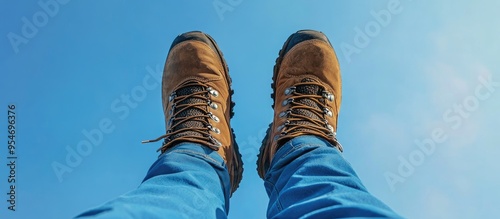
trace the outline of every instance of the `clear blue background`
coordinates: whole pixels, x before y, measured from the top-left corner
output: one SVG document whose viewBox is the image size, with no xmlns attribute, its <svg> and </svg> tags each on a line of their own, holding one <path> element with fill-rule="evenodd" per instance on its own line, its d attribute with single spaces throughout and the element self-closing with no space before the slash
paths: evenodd
<svg viewBox="0 0 500 219">
<path fill-rule="evenodd" d="M 112 110 L 111 104 L 117 100 L 122 107 L 121 97 L 137 91 L 148 73 L 147 66 L 161 71 L 171 42 L 178 34 L 192 30 L 203 30 L 214 37 L 223 51 L 230 68 L 235 91 L 236 114 L 232 122 L 245 160 L 245 170 L 242 184 L 231 200 L 230 218 L 264 218 L 268 199 L 255 170 L 256 157 L 264 131 L 272 118 L 270 88 L 272 69 L 279 50 L 287 37 L 298 29 L 319 29 L 328 35 L 337 51 L 342 70 L 344 96 L 339 125 L 339 138 L 345 148 L 345 156 L 352 164 L 370 191 L 406 218 L 494 218 L 500 216 L 496 201 L 500 196 L 498 171 L 500 152 L 498 134 L 500 119 L 500 87 L 492 91 L 489 98 L 479 101 L 467 118 L 459 117 L 461 123 L 454 130 L 442 116 L 455 105 L 470 100 L 480 83 L 478 77 L 491 77 L 493 81 L 500 82 L 499 54 L 498 1 L 436 1 L 400 0 L 401 13 L 392 14 L 390 21 L 369 38 L 367 45 L 357 44 L 359 51 L 350 55 L 341 49 L 343 44 L 355 46 L 356 28 L 363 30 L 378 20 L 370 13 L 388 9 L 389 0 L 369 1 L 233 1 L 219 0 L 231 9 L 219 14 L 211 1 L 155 1 L 144 3 L 137 1 L 73 1 L 63 5 L 27 43 L 19 45 L 17 54 L 7 37 L 10 32 L 21 35 L 24 16 L 29 20 L 42 10 L 37 1 L 2 1 L 0 35 L 0 126 L 0 218 L 68 218 L 137 187 L 150 165 L 158 155 L 155 151 L 161 143 L 141 145 L 139 141 L 156 137 L 164 133 L 164 127 L 159 84 L 145 95 L 125 116 Z M 81 132 L 98 128 L 102 119 L 109 119 L 115 128 L 75 167 L 59 181 L 52 167 L 53 162 L 65 163 L 68 147 L 73 148 L 86 137 Z M 384 175 L 388 172 L 398 173 L 399 155 L 406 159 L 418 149 L 414 141 L 430 138 L 436 128 L 444 130 L 447 138 L 400 183 L 391 188 Z M 17 198 L 16 213 L 7 210 L 7 126 L 7 104 L 15 104 L 17 108 Z"/>
</svg>

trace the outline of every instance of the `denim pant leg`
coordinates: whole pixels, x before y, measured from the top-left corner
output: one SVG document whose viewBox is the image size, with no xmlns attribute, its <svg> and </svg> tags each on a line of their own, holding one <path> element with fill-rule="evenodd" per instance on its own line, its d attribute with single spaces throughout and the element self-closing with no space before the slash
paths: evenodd
<svg viewBox="0 0 500 219">
<path fill-rule="evenodd" d="M 270 199 L 267 214 L 268 218 L 329 218 L 352 217 L 378 217 L 401 218 L 395 212 L 367 191 L 350 165 L 343 157 L 340 152 L 324 139 L 313 136 L 301 136 L 293 139 L 284 144 L 277 152 L 265 177 L 265 187 Z"/>
<path fill-rule="evenodd" d="M 78 216 L 78 218 L 226 218 L 229 207 L 229 195 L 230 183 L 228 171 L 221 156 L 214 151 L 198 144 L 190 143 L 181 143 L 162 154 L 150 169 L 141 185 L 136 189 L 108 202 L 101 206 L 85 212 Z"/>
</svg>

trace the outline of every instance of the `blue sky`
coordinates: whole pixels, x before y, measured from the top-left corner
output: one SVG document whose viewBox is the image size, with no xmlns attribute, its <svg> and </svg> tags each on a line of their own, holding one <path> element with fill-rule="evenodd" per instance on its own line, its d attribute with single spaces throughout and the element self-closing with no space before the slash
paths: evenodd
<svg viewBox="0 0 500 219">
<path fill-rule="evenodd" d="M 497 1 L 455 1 L 381 0 L 362 3 L 358 1 L 272 1 L 217 1 L 228 10 L 218 12 L 211 1 L 184 1 L 180 3 L 155 2 L 147 3 L 116 1 L 60 1 L 48 16 L 40 4 L 54 1 L 41 0 L 26 2 L 7 1 L 0 10 L 3 20 L 0 25 L 0 68 L 3 76 L 0 82 L 0 109 L 4 110 L 0 119 L 0 141 L 0 192 L 8 193 L 7 140 L 7 106 L 15 103 L 17 118 L 16 212 L 7 211 L 8 203 L 0 201 L 0 215 L 4 218 L 68 218 L 137 187 L 157 155 L 155 151 L 160 145 L 140 145 L 141 140 L 153 138 L 164 132 L 159 82 L 152 76 L 161 71 L 171 42 L 178 34 L 192 30 L 202 30 L 213 36 L 223 51 L 229 65 L 235 91 L 236 113 L 232 123 L 244 156 L 245 170 L 242 184 L 231 200 L 230 218 L 264 218 L 268 198 L 254 168 L 260 140 L 272 117 L 270 86 L 274 61 L 283 43 L 290 34 L 300 29 L 318 29 L 328 35 L 338 54 L 343 78 L 343 103 L 340 114 L 338 135 L 345 149 L 344 155 L 354 167 L 369 190 L 403 216 L 411 218 L 479 218 L 500 216 L 500 211 L 495 204 L 499 196 L 497 167 L 500 150 L 498 137 L 500 101 L 499 50 L 498 9 L 500 5 Z M 81 160 L 73 160 L 71 172 L 57 175 L 52 168 L 55 162 L 65 164 L 66 155 L 88 138 L 83 134 L 101 127 L 105 132 Z M 36 30 L 24 28 L 24 18 L 33 24 Z M 12 41 L 13 34 L 24 37 L 24 41 Z"/>
</svg>

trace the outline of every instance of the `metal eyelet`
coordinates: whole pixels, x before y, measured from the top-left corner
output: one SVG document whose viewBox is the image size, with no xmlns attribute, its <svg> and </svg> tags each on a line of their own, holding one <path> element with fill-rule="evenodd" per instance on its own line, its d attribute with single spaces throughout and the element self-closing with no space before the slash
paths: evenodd
<svg viewBox="0 0 500 219">
<path fill-rule="evenodd" d="M 174 113 L 176 105 L 177 104 L 173 103 L 169 112 L 169 115 L 172 115 Z"/>
<path fill-rule="evenodd" d="M 279 135 L 275 135 L 273 139 L 275 140 L 273 141 L 277 141 L 278 140 L 280 136 Z"/>
<path fill-rule="evenodd" d="M 169 97 L 169 102 L 171 102 L 176 96 L 176 92 L 174 92 L 170 94 Z"/>
<path fill-rule="evenodd" d="M 216 90 L 210 87 L 208 87 L 207 90 L 212 96 L 217 97 L 219 96 L 219 92 Z"/>
<path fill-rule="evenodd" d="M 285 106 L 292 102 L 293 102 L 293 98 L 287 98 L 289 99 L 285 99 L 282 103 L 282 106 Z"/>
<path fill-rule="evenodd" d="M 222 146 L 222 143 L 216 139 L 214 137 L 214 140 L 216 144 L 218 147 Z"/>
<path fill-rule="evenodd" d="M 333 115 L 332 111 L 327 108 L 323 108 L 325 109 L 323 110 L 325 114 L 329 116 L 330 117 L 334 116 Z"/>
<path fill-rule="evenodd" d="M 281 118 L 286 116 L 290 114 L 291 111 L 289 110 L 281 112 L 280 111 L 279 117 Z"/>
<path fill-rule="evenodd" d="M 209 137 L 214 143 L 217 148 L 221 147 L 222 145 L 223 144 L 212 136 L 209 136 Z"/>
<path fill-rule="evenodd" d="M 286 94 L 284 95 L 289 95 L 295 91 L 295 87 L 288 87 L 290 88 L 286 88 L 284 92 Z"/>
<path fill-rule="evenodd" d="M 207 127 L 212 131 L 217 134 L 220 134 L 220 129 L 217 128 L 210 125 Z"/>
<path fill-rule="evenodd" d="M 218 107 L 219 106 L 215 103 L 210 101 L 209 104 L 209 106 L 213 109 L 217 109 Z"/>
<path fill-rule="evenodd" d="M 207 113 L 209 114 L 209 117 L 217 123 L 220 122 L 220 119 L 212 113 L 211 112 Z"/>
<path fill-rule="evenodd" d="M 290 121 L 287 120 L 286 122 L 281 125 L 277 127 L 277 131 L 280 131 L 284 129 L 284 127 L 290 124 Z"/>
<path fill-rule="evenodd" d="M 171 117 L 167 122 L 167 127 L 170 127 L 173 123 L 174 117 Z"/>
<path fill-rule="evenodd" d="M 285 126 L 286 125 L 281 125 L 277 127 L 277 131 L 281 131 Z"/>
<path fill-rule="evenodd" d="M 326 126 L 332 134 L 333 133 L 335 132 L 333 128 L 334 127 L 329 124 L 326 124 Z"/>
<path fill-rule="evenodd" d="M 333 101 L 334 99 L 334 95 L 326 91 L 323 91 L 323 92 L 322 96 L 326 99 L 330 100 L 328 101 Z"/>
</svg>

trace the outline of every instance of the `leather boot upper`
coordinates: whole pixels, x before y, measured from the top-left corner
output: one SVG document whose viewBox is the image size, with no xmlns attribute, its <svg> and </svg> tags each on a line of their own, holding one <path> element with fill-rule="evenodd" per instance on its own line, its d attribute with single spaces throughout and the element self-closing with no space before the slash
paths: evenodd
<svg viewBox="0 0 500 219">
<path fill-rule="evenodd" d="M 232 116 L 232 108 L 233 104 L 231 100 L 232 91 L 230 87 L 231 81 L 226 64 L 219 49 L 211 37 L 201 32 L 188 32 L 177 37 L 174 41 L 168 55 L 164 69 L 162 83 L 162 99 L 167 133 L 158 139 L 164 139 L 163 145 L 159 150 L 163 152 L 181 142 L 189 142 L 198 143 L 217 151 L 226 163 L 231 180 L 231 193 L 237 189 L 242 176 L 242 161 L 234 138 L 234 134 L 230 126 L 230 120 Z"/>
<path fill-rule="evenodd" d="M 323 138 L 342 151 L 342 147 L 336 139 L 337 121 L 341 102 L 341 83 L 340 70 L 336 55 L 326 36 L 319 32 L 313 31 L 300 31 L 291 35 L 284 45 L 276 64 L 273 77 L 274 119 L 263 142 L 258 162 L 258 171 L 260 176 L 264 178 L 276 151 L 285 143 L 292 138 L 303 135 L 315 135 Z"/>
</svg>

